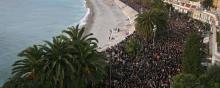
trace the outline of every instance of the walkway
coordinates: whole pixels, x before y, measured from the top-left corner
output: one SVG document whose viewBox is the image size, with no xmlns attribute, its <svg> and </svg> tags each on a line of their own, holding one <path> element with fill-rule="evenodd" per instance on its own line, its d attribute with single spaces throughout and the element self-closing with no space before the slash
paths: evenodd
<svg viewBox="0 0 220 88">
<path fill-rule="evenodd" d="M 217 27 L 220 28 L 219 25 L 219 19 L 218 19 L 219 17 L 217 16 L 220 16 L 215 13 L 217 12 L 212 12 L 202 11 L 202 13 L 206 14 L 212 18 L 212 21 L 210 22 L 211 28 L 211 32 L 212 32 L 210 37 L 209 44 L 210 49 L 212 54 L 212 59 L 211 57 L 212 64 L 215 64 L 217 61 L 217 64 L 220 64 L 220 54 L 217 50 L 217 43 L 216 39 L 217 35 L 216 36 L 217 31 Z M 192 12 L 201 11 L 201 8 L 196 9 L 194 8 L 185 7 L 177 4 L 178 3 L 171 2 L 168 0 L 164 2 L 166 2 L 172 4 L 172 5 L 177 7 L 178 8 L 182 8 L 180 9 L 185 10 Z M 204 18 L 200 18 L 202 19 L 197 19 L 203 21 L 207 19 Z M 184 11 L 180 11 L 182 12 Z"/>
</svg>

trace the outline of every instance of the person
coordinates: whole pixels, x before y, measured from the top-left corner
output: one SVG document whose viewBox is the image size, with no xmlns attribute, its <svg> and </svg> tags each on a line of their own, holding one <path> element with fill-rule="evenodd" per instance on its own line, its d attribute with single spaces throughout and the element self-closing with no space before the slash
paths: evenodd
<svg viewBox="0 0 220 88">
<path fill-rule="evenodd" d="M 168 33 L 167 34 L 162 36 L 158 36 L 155 40 L 155 46 L 153 49 L 153 40 L 151 39 L 147 39 L 140 36 L 135 32 L 127 37 L 127 38 L 120 43 L 102 52 L 111 57 L 108 62 L 110 64 L 111 62 L 111 82 L 109 78 L 110 73 L 106 79 L 104 84 L 105 88 L 111 84 L 111 88 L 170 88 L 170 85 L 172 81 L 172 77 L 181 72 L 181 64 L 180 64 L 183 52 L 184 43 L 185 43 L 187 35 L 193 32 L 197 32 L 199 35 L 203 34 L 197 31 L 200 30 L 204 33 L 204 27 L 201 22 L 198 22 L 193 20 L 189 21 L 190 18 L 180 15 L 177 13 L 171 13 L 172 16 L 168 22 Z M 136 52 L 138 53 L 130 53 L 126 52 L 126 45 L 128 40 L 135 40 L 139 44 L 141 48 Z M 197 30 L 191 30 L 196 27 L 197 27 Z"/>
<path fill-rule="evenodd" d="M 113 29 L 108 30 L 110 31 L 109 40 L 111 40 L 112 30 Z"/>
<path fill-rule="evenodd" d="M 117 28 L 117 32 L 120 32 L 120 30 L 121 29 Z"/>
</svg>

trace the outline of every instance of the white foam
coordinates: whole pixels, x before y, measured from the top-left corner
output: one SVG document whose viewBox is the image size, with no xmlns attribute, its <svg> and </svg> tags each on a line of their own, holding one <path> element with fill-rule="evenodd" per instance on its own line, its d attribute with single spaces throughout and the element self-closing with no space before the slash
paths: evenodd
<svg viewBox="0 0 220 88">
<path fill-rule="evenodd" d="M 87 12 L 86 13 L 80 21 L 79 26 L 82 27 L 86 25 L 88 17 L 90 13 L 90 7 L 89 9 L 86 5 L 86 0 L 84 2 L 84 6 L 87 10 Z"/>
<path fill-rule="evenodd" d="M 87 8 L 87 11 L 83 18 L 81 19 L 79 24 L 80 26 L 84 26 L 85 25 L 87 20 L 90 13 L 90 8 Z"/>
</svg>

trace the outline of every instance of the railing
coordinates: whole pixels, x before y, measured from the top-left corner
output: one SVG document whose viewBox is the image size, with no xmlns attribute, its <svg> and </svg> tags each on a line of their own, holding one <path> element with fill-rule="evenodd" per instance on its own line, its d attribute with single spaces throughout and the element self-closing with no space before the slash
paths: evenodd
<svg viewBox="0 0 220 88">
<path fill-rule="evenodd" d="M 216 14 L 209 11 L 204 11 L 200 9 L 195 9 L 191 10 L 193 9 L 186 7 L 180 5 L 182 4 L 178 4 L 175 2 L 170 2 L 169 0 L 165 0 L 165 2 L 172 4 L 173 6 L 177 6 L 175 7 L 179 9 L 176 9 L 180 11 L 178 12 L 182 12 L 182 10 L 186 10 L 190 12 L 192 12 L 192 14 L 198 14 L 195 12 L 202 12 L 198 15 L 204 14 L 205 17 L 206 15 L 210 17 L 212 17 L 207 20 L 207 16 L 206 18 L 204 17 L 198 16 L 198 19 L 196 16 L 191 18 L 196 18 L 196 19 L 204 22 L 204 21 L 208 22 L 211 26 L 212 31 L 212 35 L 209 37 L 213 39 L 209 40 L 211 41 L 210 44 L 212 55 L 212 62 L 213 64 L 219 61 L 220 64 L 220 48 L 218 48 L 217 43 L 216 36 L 217 38 L 216 33 L 219 28 L 220 28 L 219 24 L 220 24 L 219 18 Z M 186 9 L 187 8 L 189 9 Z"/>
</svg>

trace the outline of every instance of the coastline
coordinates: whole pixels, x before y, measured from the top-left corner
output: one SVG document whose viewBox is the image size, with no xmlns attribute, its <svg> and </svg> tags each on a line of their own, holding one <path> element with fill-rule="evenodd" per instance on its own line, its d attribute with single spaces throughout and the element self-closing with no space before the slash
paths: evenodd
<svg viewBox="0 0 220 88">
<path fill-rule="evenodd" d="M 125 4 L 119 0 L 85 0 L 86 2 L 86 8 L 88 8 L 90 9 L 90 13 L 87 18 L 86 20 L 86 24 L 84 25 L 85 29 L 86 27 L 85 34 L 92 33 L 94 34 L 94 38 L 95 37 L 99 40 L 98 47 L 98 51 L 102 51 L 121 42 L 122 41 L 129 35 L 133 33 L 135 29 L 134 24 L 134 19 L 135 19 L 138 12 L 137 12 L 133 9 Z M 120 32 L 109 32 L 116 28 L 120 29 Z M 110 37 L 112 38 L 114 39 L 110 39 Z"/>
<path fill-rule="evenodd" d="M 93 22 L 95 14 L 94 12 L 94 8 L 93 5 L 90 0 L 85 0 L 86 4 L 85 2 L 86 8 L 87 8 L 91 9 L 88 11 L 90 11 L 86 19 L 86 22 L 84 26 L 86 28 L 85 33 L 85 34 L 89 33 L 91 27 L 92 27 L 94 20 Z"/>
</svg>

